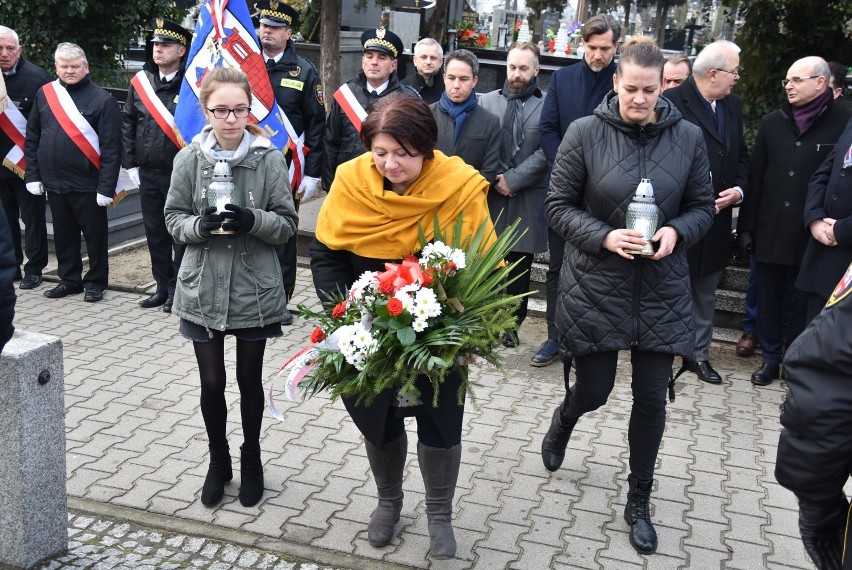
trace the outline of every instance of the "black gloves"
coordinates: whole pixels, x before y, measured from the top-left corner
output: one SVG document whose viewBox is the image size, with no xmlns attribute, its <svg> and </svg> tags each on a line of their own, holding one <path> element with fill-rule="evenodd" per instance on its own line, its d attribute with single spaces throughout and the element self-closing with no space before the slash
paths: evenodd
<svg viewBox="0 0 852 570">
<path fill-rule="evenodd" d="M 743 231 L 737 233 L 737 253 L 740 258 L 746 260 L 753 252 L 753 235 L 751 231 Z"/>
<path fill-rule="evenodd" d="M 222 225 L 222 229 L 233 233 L 231 237 L 238 237 L 249 233 L 253 227 L 255 221 L 255 217 L 251 210 L 239 206 L 234 204 L 226 204 L 224 208 L 228 211 L 222 213 L 221 217 L 226 220 Z"/>
<path fill-rule="evenodd" d="M 214 206 L 210 206 L 204 210 L 201 217 L 198 231 L 201 236 L 205 238 L 210 238 L 212 230 L 220 229 L 223 220 L 221 215 L 216 213 L 217 208 Z"/>
</svg>

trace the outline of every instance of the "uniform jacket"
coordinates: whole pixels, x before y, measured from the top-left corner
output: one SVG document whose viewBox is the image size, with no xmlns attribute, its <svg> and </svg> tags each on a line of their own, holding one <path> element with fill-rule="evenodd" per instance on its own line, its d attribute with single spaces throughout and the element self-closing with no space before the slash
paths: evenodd
<svg viewBox="0 0 852 570">
<path fill-rule="evenodd" d="M 223 236 L 202 237 L 198 230 L 201 212 L 214 202 L 205 193 L 212 179 L 213 165 L 209 163 L 196 142 L 181 150 L 176 157 L 165 209 L 166 226 L 175 240 L 186 245 L 177 281 L 173 310 L 179 317 L 211 329 L 220 330 L 258 327 L 284 321 L 286 301 L 275 245 L 285 243 L 296 230 L 298 221 L 289 187 L 286 163 L 282 154 L 266 138 L 258 137 L 253 141 L 247 156 L 232 169 L 237 193 L 236 205 L 250 208 L 255 216 L 254 226 L 248 235 L 234 239 Z"/>
<path fill-rule="evenodd" d="M 717 102 L 718 112 L 722 113 L 724 137 L 719 134 L 706 108 L 706 104 L 695 83 L 694 77 L 690 77 L 682 85 L 666 91 L 665 95 L 681 113 L 684 119 L 700 127 L 704 135 L 712 177 L 714 193 L 717 199 L 721 191 L 738 185 L 745 193 L 747 189 L 749 161 L 748 149 L 743 135 L 742 103 L 734 93 Z M 691 277 L 704 277 L 719 272 L 727 265 L 730 258 L 730 247 L 733 207 L 729 207 L 717 214 L 710 229 L 698 243 L 689 249 L 687 254 Z"/>
<path fill-rule="evenodd" d="M 15 67 L 15 73 L 4 77 L 8 98 L 17 108 L 25 118 L 29 116 L 32 107 L 34 103 L 37 91 L 45 84 L 51 81 L 51 77 L 41 68 L 20 58 Z M 0 157 L 5 157 L 12 147 L 12 141 L 0 129 Z M 19 178 L 14 172 L 7 168 L 0 166 L 0 178 Z"/>
<path fill-rule="evenodd" d="M 329 190 L 334 179 L 337 166 L 354 158 L 364 153 L 366 149 L 360 139 L 360 134 L 337 103 L 333 100 L 326 124 L 325 137 L 325 164 L 322 180 L 324 189 Z M 368 90 L 366 77 L 363 71 L 359 71 L 358 77 L 347 82 L 355 97 L 365 110 L 369 111 L 369 105 L 372 101 Z M 391 72 L 387 89 L 380 94 L 379 99 L 400 89 L 404 89 L 416 96 L 416 90 L 400 84 L 396 72 Z"/>
<path fill-rule="evenodd" d="M 791 105 L 785 101 L 781 108 L 763 117 L 757 135 L 752 155 L 748 193 L 739 213 L 738 232 L 753 231 L 755 260 L 759 262 L 800 267 L 809 234 L 802 221 L 809 179 L 834 147 L 850 116 L 850 112 L 829 100 L 805 134 L 800 134 L 794 122 Z"/>
<path fill-rule="evenodd" d="M 499 145 L 500 123 L 498 118 L 494 114 L 478 105 L 471 110 L 465 120 L 457 141 L 454 142 L 454 124 L 450 115 L 439 108 L 439 103 L 434 103 L 429 106 L 436 120 L 438 128 L 438 138 L 435 148 L 450 156 L 458 156 L 469 165 L 477 169 L 480 173 L 489 183 L 493 185 L 499 166 Z"/>
<path fill-rule="evenodd" d="M 322 177 L 325 118 L 324 95 L 318 72 L 311 62 L 297 54 L 294 44 L 288 40 L 287 46 L 281 58 L 272 66 L 267 65 L 267 69 L 276 100 L 290 121 L 297 134 L 305 133 L 304 145 L 310 149 L 305 159 L 304 175 L 317 178 Z"/>
<path fill-rule="evenodd" d="M 599 73 L 593 72 L 584 59 L 580 62 L 557 70 L 551 77 L 541 115 L 540 125 L 541 129 L 541 145 L 548 163 L 552 165 L 560 144 L 569 125 L 577 119 L 591 115 L 605 97 L 613 88 L 613 75 L 616 69 L 615 59 Z"/>
<path fill-rule="evenodd" d="M 433 76 L 433 81 L 431 86 L 427 85 L 425 81 L 419 73 L 415 72 L 401 80 L 401 84 L 414 88 L 425 102 L 430 105 L 439 101 L 442 95 L 445 91 L 445 86 L 442 75 L 442 71 L 440 70 Z"/>
<path fill-rule="evenodd" d="M 576 355 L 636 348 L 642 350 L 691 356 L 694 350 L 694 328 L 686 250 L 697 242 L 712 224 L 714 207 L 705 142 L 699 128 L 683 120 L 678 110 L 662 97 L 657 102 L 658 121 L 643 127 L 620 119 L 617 96 L 613 93 L 595 110 L 594 115 L 577 120 L 569 128 L 557 154 L 544 211 L 551 227 L 566 241 L 565 258 L 560 275 L 556 321 L 562 352 Z M 671 226 L 677 231 L 678 241 L 673 253 L 655 262 L 638 256 L 629 261 L 603 248 L 604 239 L 613 229 L 626 227 L 626 211 L 641 178 L 651 178 L 658 208 L 658 227 Z"/>
<path fill-rule="evenodd" d="M 98 170 L 64 131 L 48 106 L 43 90 L 39 89 L 34 106 L 28 119 L 25 154 L 27 166 L 25 182 L 42 182 L 47 191 L 62 193 L 74 191 L 97 193 L 110 197 L 114 196 L 120 168 L 122 127 L 121 111 L 115 99 L 86 76 L 78 84 L 70 85 L 63 84 L 79 111 L 98 135 L 101 154 L 100 158 L 101 166 Z"/>
<path fill-rule="evenodd" d="M 512 198 L 505 197 L 492 188 L 488 196 L 489 209 L 496 228 L 499 234 L 519 217 L 523 222 L 518 231 L 528 230 L 513 251 L 527 253 L 539 253 L 547 250 L 547 224 L 544 218 L 544 200 L 547 190 L 547 164 L 539 142 L 539 123 L 544 97 L 539 90 L 524 102 L 522 114 L 524 137 L 523 142 L 512 158 L 509 169 L 502 173 L 506 182 L 515 194 Z M 502 94 L 502 90 L 496 90 L 481 96 L 479 102 L 480 106 L 494 114 L 502 125 L 507 105 L 507 99 Z M 503 212 L 498 221 L 496 217 Z"/>
<path fill-rule="evenodd" d="M 134 86 L 131 83 L 122 113 L 122 167 L 127 168 L 140 167 L 149 171 L 162 173 L 171 172 L 174 158 L 179 149 L 165 133 L 144 105 Z M 151 61 L 144 65 L 144 73 L 153 86 L 157 97 L 170 112 L 174 114 L 181 84 L 185 71 L 181 68 L 170 82 L 165 84 L 161 83 L 159 69 Z"/>
<path fill-rule="evenodd" d="M 797 288 L 803 291 L 818 294 L 827 300 L 852 259 L 852 166 L 844 167 L 844 157 L 852 146 L 852 120 L 850 120 L 837 143 L 821 166 L 816 171 L 810 181 L 805 205 L 804 222 L 806 229 L 812 221 L 828 217 L 835 219 L 834 234 L 838 246 L 826 246 L 816 240 L 810 233 L 796 284 Z"/>
</svg>

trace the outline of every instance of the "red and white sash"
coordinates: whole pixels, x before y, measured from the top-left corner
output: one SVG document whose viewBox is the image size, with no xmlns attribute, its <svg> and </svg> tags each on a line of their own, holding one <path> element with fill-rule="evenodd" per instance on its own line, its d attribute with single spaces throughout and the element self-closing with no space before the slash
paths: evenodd
<svg viewBox="0 0 852 570">
<path fill-rule="evenodd" d="M 184 146 L 179 141 L 175 131 L 175 127 L 174 118 L 172 114 L 157 96 L 153 86 L 144 71 L 139 71 L 131 80 L 131 84 L 135 89 L 141 100 L 145 108 L 151 115 L 166 135 L 175 145 L 179 149 Z"/>
<path fill-rule="evenodd" d="M 303 171 L 305 162 L 305 157 L 308 153 L 310 149 L 304 145 L 305 133 L 297 135 L 294 127 L 280 106 L 275 107 L 280 112 L 279 119 L 284 126 L 288 136 L 288 145 L 291 152 L 291 159 L 288 175 L 292 193 L 296 194 L 303 175 Z"/>
<path fill-rule="evenodd" d="M 26 127 L 26 119 L 17 108 L 14 103 L 10 100 L 4 112 L 0 114 L 0 129 L 12 142 L 12 147 L 2 161 L 3 165 L 13 171 L 20 177 L 24 178 L 25 164 L 24 150 Z"/>
<path fill-rule="evenodd" d="M 101 169 L 99 139 L 97 134 L 92 127 L 79 111 L 66 89 L 57 80 L 44 86 L 43 90 L 49 107 L 65 133 L 96 168 Z"/>
<path fill-rule="evenodd" d="M 340 106 L 347 117 L 360 134 L 363 122 L 367 116 L 367 112 L 358 101 L 348 85 L 345 82 L 334 94 L 334 99 Z"/>
</svg>

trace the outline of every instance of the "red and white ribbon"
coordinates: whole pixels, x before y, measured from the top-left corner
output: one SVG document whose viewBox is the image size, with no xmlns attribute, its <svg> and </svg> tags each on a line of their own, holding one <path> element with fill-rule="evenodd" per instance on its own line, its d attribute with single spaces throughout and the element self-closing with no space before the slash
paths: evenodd
<svg viewBox="0 0 852 570">
<path fill-rule="evenodd" d="M 141 101 L 146 109 L 151 115 L 169 139 L 174 143 L 177 148 L 182 148 L 183 146 L 179 141 L 175 129 L 175 125 L 174 118 L 172 114 L 157 96 L 148 76 L 144 71 L 140 71 L 131 79 L 131 83 L 139 96 Z"/>
<path fill-rule="evenodd" d="M 367 112 L 361 105 L 348 85 L 345 82 L 334 94 L 334 99 L 340 106 L 344 113 L 359 133 L 361 131 L 363 122 L 367 116 Z"/>
</svg>

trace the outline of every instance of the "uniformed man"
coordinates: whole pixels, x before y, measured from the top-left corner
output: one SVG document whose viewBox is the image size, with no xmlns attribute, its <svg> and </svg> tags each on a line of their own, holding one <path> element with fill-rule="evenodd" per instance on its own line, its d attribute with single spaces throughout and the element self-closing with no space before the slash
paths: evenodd
<svg viewBox="0 0 852 570">
<path fill-rule="evenodd" d="M 396 73 L 398 56 L 403 50 L 402 40 L 394 33 L 381 27 L 364 31 L 360 39 L 364 50 L 362 57 L 362 68 L 357 77 L 348 81 L 335 93 L 325 132 L 325 167 L 323 171 L 323 187 L 328 191 L 333 181 L 337 166 L 363 154 L 366 150 L 360 139 L 361 124 L 372 101 L 400 89 L 405 89 L 414 96 L 419 96 L 415 90 L 400 83 Z"/>
<path fill-rule="evenodd" d="M 152 274 L 157 286 L 155 294 L 138 302 L 142 308 L 162 307 L 165 312 L 171 311 L 177 275 L 184 247 L 175 243 L 165 226 L 164 208 L 171 177 L 173 160 L 181 146 L 174 130 L 174 113 L 184 72 L 182 63 L 191 41 L 191 32 L 173 22 L 159 18 L 153 21 L 153 32 L 150 39 L 151 53 L 142 70 L 133 78 L 123 110 L 123 144 L 122 165 L 139 188 L 143 220 L 152 268 Z"/>
<path fill-rule="evenodd" d="M 42 272 L 48 261 L 48 249 L 46 223 L 46 203 L 44 195 L 34 195 L 27 192 L 23 179 L 25 166 L 21 141 L 25 138 L 26 121 L 39 88 L 52 80 L 46 71 L 21 57 L 22 49 L 16 31 L 0 25 L 0 66 L 6 86 L 9 104 L 3 113 L 8 120 L 0 123 L 0 160 L 6 168 L 0 166 L 0 198 L 11 232 L 12 244 L 16 260 L 15 280 L 21 280 L 20 289 L 32 289 L 42 284 Z M 22 250 L 19 216 L 25 226 L 24 246 Z M 27 259 L 22 280 L 21 269 L 25 251 Z"/>
<path fill-rule="evenodd" d="M 297 211 L 299 201 L 312 199 L 319 189 L 323 162 L 323 140 L 325 121 L 324 94 L 318 72 L 311 62 L 298 55 L 291 37 L 298 20 L 298 12 L 284 1 L 270 0 L 255 3 L 260 24 L 259 36 L 271 84 L 278 104 L 291 124 L 297 136 L 304 136 L 304 145 L 307 151 L 301 166 L 301 177 L 295 197 Z M 289 300 L 292 295 L 296 279 L 297 237 L 295 233 L 288 242 L 277 248 L 284 286 Z M 295 171 L 292 153 L 287 156 L 291 171 Z M 295 181 L 291 175 L 291 182 Z"/>
</svg>

